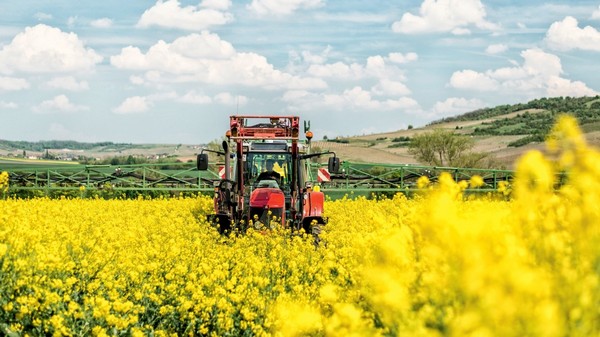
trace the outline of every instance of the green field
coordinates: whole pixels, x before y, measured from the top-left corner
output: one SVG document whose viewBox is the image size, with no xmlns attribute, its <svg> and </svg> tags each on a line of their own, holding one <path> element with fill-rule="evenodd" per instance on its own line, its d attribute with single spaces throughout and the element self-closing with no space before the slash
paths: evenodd
<svg viewBox="0 0 600 337">
<path fill-rule="evenodd" d="M 37 160 L 17 158 L 12 158 L 0 157 L 0 171 L 13 169 L 16 168 L 22 169 L 27 168 L 36 168 L 36 169 L 64 167 L 73 167 L 81 165 L 77 162 L 69 161 L 43 160 Z"/>
</svg>

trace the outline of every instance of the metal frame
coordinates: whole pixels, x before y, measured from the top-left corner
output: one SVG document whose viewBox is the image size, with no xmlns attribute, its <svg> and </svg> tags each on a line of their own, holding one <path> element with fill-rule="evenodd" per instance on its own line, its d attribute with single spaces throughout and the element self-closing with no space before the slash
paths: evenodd
<svg viewBox="0 0 600 337">
<path fill-rule="evenodd" d="M 211 164 L 208 171 L 198 171 L 193 163 L 161 163 L 159 164 L 122 165 L 73 165 L 61 167 L 42 168 L 33 166 L 14 167 L 4 170 L 10 173 L 9 190 L 40 190 L 47 191 L 75 190 L 85 185 L 86 189 L 103 189 L 108 186 L 115 191 L 174 191 L 207 192 L 213 191 L 213 182 L 220 179 L 218 172 L 220 163 Z M 332 182 L 321 182 L 322 190 L 327 194 L 334 195 L 353 192 L 358 193 L 401 192 L 409 194 L 417 189 L 416 184 L 418 178 L 425 175 L 434 183 L 441 172 L 450 172 L 455 181 L 470 179 L 474 174 L 483 177 L 485 185 L 469 192 L 488 192 L 497 190 L 499 181 L 513 181 L 515 171 L 503 170 L 423 166 L 415 165 L 343 162 L 341 174 L 332 174 Z M 316 170 L 326 165 L 312 163 L 310 172 L 312 177 L 317 177 Z M 375 175 L 373 171 L 381 172 Z"/>
<path fill-rule="evenodd" d="M 124 165 L 114 166 L 108 165 L 72 166 L 45 168 L 37 168 L 33 166 L 9 169 L 9 190 L 42 190 L 47 191 L 74 190 L 84 186 L 88 189 L 96 189 L 100 190 L 106 188 L 108 183 L 110 188 L 116 191 L 194 191 L 203 192 L 212 191 L 212 182 L 219 179 L 217 165 L 208 171 L 198 171 L 193 163 L 163 163 L 159 164 Z"/>
<path fill-rule="evenodd" d="M 417 181 L 421 176 L 426 176 L 434 183 L 437 179 L 442 172 L 446 172 L 451 173 L 455 181 L 467 180 L 476 175 L 480 175 L 484 182 L 484 185 L 476 190 L 497 190 L 499 181 L 512 181 L 514 177 L 514 171 L 508 170 L 465 168 L 426 166 L 401 164 L 389 164 L 344 162 L 342 165 L 342 174 L 332 175 L 332 181 L 322 183 L 324 191 L 331 188 L 351 190 L 363 188 L 367 188 L 384 191 L 391 189 L 412 189 L 416 188 Z M 325 165 L 317 164 L 313 164 L 314 167 L 319 168 Z M 373 174 L 373 170 L 382 172 L 379 174 Z"/>
</svg>

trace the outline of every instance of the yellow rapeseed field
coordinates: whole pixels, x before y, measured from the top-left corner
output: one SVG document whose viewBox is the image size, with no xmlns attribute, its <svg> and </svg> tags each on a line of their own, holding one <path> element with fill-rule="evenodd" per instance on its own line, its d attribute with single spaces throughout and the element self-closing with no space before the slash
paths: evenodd
<svg viewBox="0 0 600 337">
<path fill-rule="evenodd" d="M 518 162 L 517 178 L 511 186 L 503 184 L 497 193 L 481 197 L 464 197 L 462 192 L 467 185 L 478 186 L 482 181 L 476 177 L 469 182 L 455 182 L 445 174 L 433 188 L 425 178 L 418 183 L 427 191 L 409 200 L 400 194 L 391 199 L 368 200 L 363 198 L 328 201 L 325 206 L 330 222 L 323 229 L 321 245 L 315 248 L 311 239 L 294 236 L 282 229 L 223 238 L 205 222 L 205 215 L 212 210 L 212 200 L 206 197 L 150 200 L 56 199 L 0 200 L 0 334 L 39 336 L 270 336 L 600 336 L 600 154 L 586 145 L 573 118 L 563 116 L 552 132 L 546 154 L 531 151 Z M 557 185 L 557 173 L 563 173 L 564 184 Z"/>
</svg>

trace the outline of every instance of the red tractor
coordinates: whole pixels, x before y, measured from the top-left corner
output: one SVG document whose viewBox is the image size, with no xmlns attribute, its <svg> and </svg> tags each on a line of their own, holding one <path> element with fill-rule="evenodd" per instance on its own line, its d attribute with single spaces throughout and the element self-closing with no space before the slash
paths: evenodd
<svg viewBox="0 0 600 337">
<path fill-rule="evenodd" d="M 245 231 L 251 223 L 255 228 L 268 227 L 275 223 L 279 223 L 294 230 L 304 228 L 307 233 L 312 233 L 314 224 L 325 224 L 327 220 L 323 215 L 324 192 L 313 190 L 308 162 L 310 158 L 331 154 L 328 163 L 328 170 L 333 173 L 339 171 L 340 163 L 334 152 L 310 153 L 310 142 L 312 135 L 305 122 L 306 143 L 299 140 L 299 116 L 230 116 L 230 128 L 226 133 L 228 140 L 223 141 L 223 151 L 212 151 L 205 149 L 197 156 L 197 170 L 208 170 L 208 154 L 203 152 L 215 152 L 225 156 L 224 177 L 214 182 L 214 214 L 207 215 L 207 220 L 219 228 L 220 233 L 228 233 L 234 230 Z"/>
</svg>

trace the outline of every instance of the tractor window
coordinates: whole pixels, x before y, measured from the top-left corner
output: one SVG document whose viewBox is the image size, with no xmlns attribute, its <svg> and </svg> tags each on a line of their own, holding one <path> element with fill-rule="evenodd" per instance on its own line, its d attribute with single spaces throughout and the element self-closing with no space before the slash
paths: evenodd
<svg viewBox="0 0 600 337">
<path fill-rule="evenodd" d="M 268 172 L 276 172 L 281 179 L 277 182 L 281 185 L 289 185 L 289 181 L 291 178 L 291 155 L 287 153 L 248 153 L 246 159 L 246 163 L 248 170 L 248 179 L 249 183 L 254 184 L 258 182 L 257 180 L 261 180 L 266 179 L 265 176 Z"/>
</svg>

